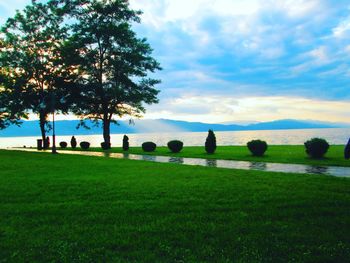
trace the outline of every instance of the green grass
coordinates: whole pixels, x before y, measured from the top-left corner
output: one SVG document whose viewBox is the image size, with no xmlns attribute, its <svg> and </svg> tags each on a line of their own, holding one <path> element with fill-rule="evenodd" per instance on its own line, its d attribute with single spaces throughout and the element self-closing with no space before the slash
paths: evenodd
<svg viewBox="0 0 350 263">
<path fill-rule="evenodd" d="M 306 155 L 304 146 L 300 145 L 273 145 L 268 147 L 268 149 L 264 156 L 260 157 L 252 156 L 246 146 L 218 146 L 216 152 L 213 154 L 207 154 L 204 149 L 204 147 L 184 147 L 180 153 L 171 153 L 167 147 L 157 147 L 156 151 L 151 153 L 144 153 L 141 147 L 131 147 L 128 152 L 135 154 L 159 155 L 166 156 L 191 157 L 198 158 L 222 159 L 231 160 L 240 160 L 258 162 L 292 163 L 301 164 L 320 165 L 343 166 L 350 166 L 350 161 L 344 159 L 344 146 L 338 145 L 331 145 L 329 150 L 323 159 L 312 159 Z M 117 147 L 110 150 L 112 152 L 123 152 L 121 148 Z M 100 148 L 91 148 L 90 151 L 104 151 Z M 77 150 L 81 150 L 79 147 Z"/>
<path fill-rule="evenodd" d="M 286 174 L 186 166 L 73 155 L 0 151 L 0 262 L 347 262 L 350 257 L 350 179 L 326 176 Z"/>
</svg>

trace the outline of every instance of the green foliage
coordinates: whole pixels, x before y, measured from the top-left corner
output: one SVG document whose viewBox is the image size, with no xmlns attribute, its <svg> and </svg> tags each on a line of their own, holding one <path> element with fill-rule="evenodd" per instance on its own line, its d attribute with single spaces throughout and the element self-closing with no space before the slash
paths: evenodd
<svg viewBox="0 0 350 263">
<path fill-rule="evenodd" d="M 123 143 L 122 145 L 123 151 L 128 151 L 129 149 L 129 140 L 128 136 L 124 135 L 123 138 Z"/>
<path fill-rule="evenodd" d="M 85 150 L 89 149 L 90 145 L 90 143 L 85 141 L 81 142 L 80 143 L 80 147 L 84 150 Z"/>
<path fill-rule="evenodd" d="M 77 142 L 75 137 L 73 135 L 70 142 L 72 148 L 75 149 L 77 145 Z"/>
<path fill-rule="evenodd" d="M 267 143 L 265 141 L 259 140 L 252 140 L 247 143 L 247 146 L 251 153 L 255 156 L 263 156 L 266 151 L 268 147 Z"/>
<path fill-rule="evenodd" d="M 145 142 L 142 144 L 142 148 L 144 152 L 154 152 L 156 148 L 156 144 L 153 142 Z"/>
<path fill-rule="evenodd" d="M 328 143 L 325 139 L 319 138 L 312 138 L 312 139 L 305 142 L 304 144 L 306 151 L 307 154 L 312 158 L 322 158 L 327 152 L 329 148 L 329 144 Z"/>
<path fill-rule="evenodd" d="M 211 130 L 209 130 L 208 133 L 208 135 L 206 139 L 205 145 L 205 149 L 208 154 L 213 154 L 215 151 L 217 146 L 216 145 L 216 138 L 214 132 Z"/>
<path fill-rule="evenodd" d="M 170 151 L 174 153 L 177 153 L 181 151 L 183 147 L 183 142 L 178 140 L 172 140 L 167 143 L 167 145 Z"/>
<path fill-rule="evenodd" d="M 61 48 L 67 36 L 67 30 L 62 24 L 64 17 L 62 12 L 58 12 L 60 6 L 56 0 L 52 0 L 45 4 L 32 1 L 30 5 L 26 6 L 23 11 L 17 11 L 14 17 L 8 19 L 0 31 L 0 85 L 4 88 L 0 90 L 0 103 L 3 107 L 0 111 L 0 119 L 5 119 L 5 121 L 0 121 L 2 128 L 6 127 L 11 121 L 19 124 L 18 120 L 27 116 L 28 112 L 32 112 L 39 115 L 42 138 L 44 140 L 46 131 L 50 128 L 47 121 L 47 115 L 55 109 L 67 112 L 67 108 L 63 107 L 58 98 L 66 94 L 65 85 L 57 85 L 73 74 L 63 63 Z"/>
<path fill-rule="evenodd" d="M 67 142 L 63 141 L 59 143 L 60 147 L 64 149 L 65 148 L 67 148 L 67 144 L 68 146 Z"/>
<path fill-rule="evenodd" d="M 71 14 L 74 22 L 71 26 L 72 34 L 65 43 L 66 61 L 80 72 L 80 78 L 75 81 L 79 91 L 72 111 L 82 119 L 90 119 L 94 121 L 102 120 L 104 141 L 110 143 L 110 123 L 115 122 L 114 115 L 120 117 L 126 115 L 140 117 L 145 111 L 143 104 L 158 103 L 157 95 L 159 91 L 153 87 L 161 81 L 146 76 L 160 69 L 159 63 L 151 56 L 152 50 L 145 38 L 138 38 L 132 28 L 132 24 L 140 22 L 140 12 L 129 9 L 129 1 L 110 1 L 82 0 L 73 2 Z"/>
</svg>

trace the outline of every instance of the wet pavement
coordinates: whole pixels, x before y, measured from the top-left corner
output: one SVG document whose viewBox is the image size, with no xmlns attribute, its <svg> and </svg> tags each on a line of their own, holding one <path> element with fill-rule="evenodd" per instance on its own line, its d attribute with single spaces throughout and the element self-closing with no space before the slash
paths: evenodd
<svg viewBox="0 0 350 263">
<path fill-rule="evenodd" d="M 252 170 L 273 172 L 292 173 L 313 174 L 317 174 L 341 177 L 350 177 L 350 167 L 332 166 L 320 166 L 297 164 L 276 163 L 258 162 L 228 160 L 203 159 L 201 158 L 174 157 L 170 156 L 160 156 L 142 155 L 123 153 L 94 152 L 86 151 L 75 151 L 59 150 L 59 153 L 66 154 L 92 156 L 114 158 L 121 159 L 138 160 L 162 163 L 172 163 L 186 165 L 195 165 L 200 166 L 222 168 L 235 169 Z M 16 150 L 36 152 L 40 152 L 35 149 L 17 148 L 11 150 Z"/>
</svg>

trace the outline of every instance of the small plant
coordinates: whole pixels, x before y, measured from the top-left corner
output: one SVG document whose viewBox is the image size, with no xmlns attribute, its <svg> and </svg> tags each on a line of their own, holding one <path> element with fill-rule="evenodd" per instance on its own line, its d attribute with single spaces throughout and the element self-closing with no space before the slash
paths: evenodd
<svg viewBox="0 0 350 263">
<path fill-rule="evenodd" d="M 209 130 L 208 133 L 208 135 L 206 139 L 205 145 L 205 149 L 208 154 L 213 154 L 215 152 L 216 148 L 216 138 L 214 132 L 211 130 Z"/>
<path fill-rule="evenodd" d="M 307 141 L 304 143 L 306 150 L 306 152 L 310 157 L 315 158 L 321 158 L 325 155 L 329 148 L 329 144 L 328 143 L 325 139 L 319 138 L 312 138 L 312 139 Z"/>
<path fill-rule="evenodd" d="M 142 147 L 143 151 L 147 152 L 151 152 L 155 151 L 156 148 L 156 144 L 152 142 L 144 142 L 142 145 Z"/>
<path fill-rule="evenodd" d="M 75 149 L 77 145 L 77 142 L 75 137 L 73 135 L 70 142 L 72 148 Z"/>
<path fill-rule="evenodd" d="M 183 142 L 178 140 L 172 140 L 167 143 L 167 145 L 171 152 L 176 153 L 180 152 L 182 150 L 183 146 Z"/>
<path fill-rule="evenodd" d="M 101 147 L 103 150 L 107 150 L 111 148 L 111 143 L 108 143 L 108 144 L 104 142 L 101 143 Z"/>
<path fill-rule="evenodd" d="M 268 147 L 267 143 L 265 141 L 259 140 L 252 140 L 247 143 L 248 150 L 249 149 L 253 156 L 263 156 L 266 151 Z"/>
<path fill-rule="evenodd" d="M 344 158 L 346 159 L 350 159 L 350 139 L 349 139 L 347 144 L 344 150 Z"/>
<path fill-rule="evenodd" d="M 85 141 L 84 141 L 80 143 L 80 147 L 84 150 L 85 150 L 89 149 L 90 145 L 90 143 Z"/>
<path fill-rule="evenodd" d="M 63 141 L 59 143 L 60 147 L 64 149 L 65 148 L 66 148 L 68 144 L 66 143 L 68 142 Z"/>
<path fill-rule="evenodd" d="M 129 149 L 129 140 L 128 136 L 124 135 L 123 138 L 123 142 L 122 147 L 124 151 L 128 151 Z"/>
</svg>

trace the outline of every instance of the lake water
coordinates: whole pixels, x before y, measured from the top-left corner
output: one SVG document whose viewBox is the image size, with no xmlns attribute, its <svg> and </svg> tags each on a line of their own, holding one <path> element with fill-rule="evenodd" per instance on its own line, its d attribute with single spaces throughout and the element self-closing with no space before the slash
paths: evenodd
<svg viewBox="0 0 350 263">
<path fill-rule="evenodd" d="M 333 128 L 331 129 L 311 129 L 289 130 L 273 130 L 251 131 L 237 131 L 215 132 L 218 145 L 246 145 L 247 142 L 253 139 L 259 139 L 264 140 L 270 145 L 289 145 L 302 144 L 307 140 L 314 137 L 319 137 L 324 138 L 331 144 L 346 144 L 346 143 L 350 136 L 350 128 Z M 183 141 L 185 146 L 203 146 L 208 132 L 182 132 L 180 133 L 155 133 L 133 134 L 128 134 L 130 146 L 139 146 L 146 141 L 153 141 L 159 146 L 165 146 L 168 141 L 176 139 Z M 0 137 L 0 148 L 18 147 L 29 146 L 36 147 L 36 140 L 41 138 L 38 136 L 36 137 Z M 91 146 L 99 146 L 103 139 L 102 135 L 82 135 L 80 136 L 75 136 L 78 142 L 87 141 L 91 143 Z M 111 137 L 112 146 L 116 147 L 120 147 L 122 143 L 123 134 L 112 134 Z M 71 136 L 56 136 L 57 146 L 60 141 L 65 141 L 69 143 Z"/>
</svg>

